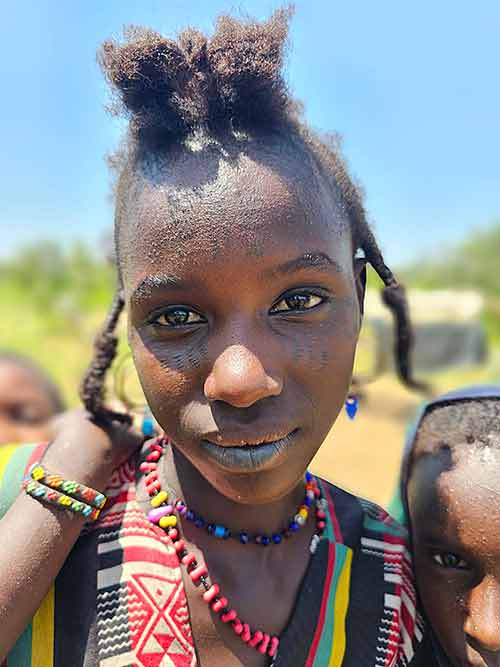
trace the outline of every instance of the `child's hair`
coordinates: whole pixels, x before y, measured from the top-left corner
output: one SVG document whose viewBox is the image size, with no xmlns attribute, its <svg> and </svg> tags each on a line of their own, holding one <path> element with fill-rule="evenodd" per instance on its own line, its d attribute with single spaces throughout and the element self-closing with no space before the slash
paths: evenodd
<svg viewBox="0 0 500 667">
<path fill-rule="evenodd" d="M 56 414 L 63 412 L 65 409 L 65 405 L 58 387 L 47 373 L 33 361 L 27 357 L 23 356 L 11 351 L 0 350 L 0 363 L 6 362 L 25 370 L 31 375 L 49 399 L 53 409 L 53 413 Z"/>
<path fill-rule="evenodd" d="M 111 162 L 118 176 L 116 187 L 115 241 L 118 270 L 120 274 L 119 230 L 122 223 L 125 194 L 136 172 L 137 165 L 148 155 L 168 155 L 173 149 L 185 146 L 188 140 L 196 137 L 220 147 L 241 145 L 241 152 L 251 139 L 278 137 L 303 155 L 334 192 L 339 194 L 350 223 L 355 251 L 360 250 L 384 283 L 383 300 L 394 316 L 396 335 L 395 352 L 399 377 L 407 386 L 419 389 L 424 387 L 413 379 L 410 358 L 413 339 L 404 289 L 386 265 L 367 220 L 361 191 L 349 175 L 335 139 L 320 138 L 308 129 L 300 118 L 300 106 L 290 95 L 282 71 L 288 32 L 290 9 L 280 9 L 266 22 L 239 20 L 229 16 L 219 17 L 211 39 L 193 29 L 187 29 L 172 41 L 151 30 L 134 27 L 125 31 L 125 42 L 106 41 L 98 54 L 98 60 L 114 94 L 113 112 L 126 116 L 129 122 L 127 141 Z M 126 418 L 105 409 L 103 386 L 106 371 L 113 361 L 116 347 L 115 327 L 124 303 L 118 291 L 105 326 L 97 339 L 94 359 L 83 381 L 81 395 L 84 405 L 97 419 Z"/>
<path fill-rule="evenodd" d="M 441 403 L 429 408 L 421 422 L 416 435 L 409 464 L 409 469 L 421 456 L 438 454 L 444 450 L 453 453 L 456 445 L 468 444 L 478 448 L 493 446 L 500 450 L 500 398 L 480 398 L 472 399 L 457 400 L 447 403 Z"/>
</svg>

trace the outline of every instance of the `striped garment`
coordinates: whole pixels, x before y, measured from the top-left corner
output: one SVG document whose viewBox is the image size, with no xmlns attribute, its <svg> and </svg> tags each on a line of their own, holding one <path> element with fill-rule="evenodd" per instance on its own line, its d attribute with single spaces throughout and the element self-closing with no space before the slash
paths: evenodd
<svg viewBox="0 0 500 667">
<path fill-rule="evenodd" d="M 136 500 L 135 467 L 128 462 L 115 472 L 106 492 L 109 500 L 99 522 L 84 530 L 45 600 L 2 667 L 196 667 L 197 661 L 181 574 L 176 557 L 161 530 L 150 524 Z M 279 654 L 274 660 L 273 667 L 431 667 L 436 663 L 417 607 L 405 532 L 378 507 L 357 498 L 321 480 L 328 526 L 307 569 L 294 611 L 281 639 Z M 27 467 L 40 456 L 40 447 L 4 447 L 0 448 L 0 518 L 19 492 L 20 481 Z"/>
</svg>

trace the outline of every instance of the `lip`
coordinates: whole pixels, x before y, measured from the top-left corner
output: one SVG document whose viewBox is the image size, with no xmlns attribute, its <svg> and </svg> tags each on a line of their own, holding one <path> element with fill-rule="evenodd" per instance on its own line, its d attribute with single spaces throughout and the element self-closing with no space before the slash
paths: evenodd
<svg viewBox="0 0 500 667">
<path fill-rule="evenodd" d="M 217 442 L 212 441 L 216 438 L 207 438 L 201 440 L 201 446 L 204 452 L 216 463 L 224 469 L 235 472 L 244 472 L 264 470 L 275 466 L 278 460 L 288 456 L 289 450 L 295 446 L 300 429 L 296 428 L 284 435 L 276 434 L 280 437 L 270 435 L 262 438 L 250 437 L 237 437 L 225 435 L 217 438 Z"/>
</svg>

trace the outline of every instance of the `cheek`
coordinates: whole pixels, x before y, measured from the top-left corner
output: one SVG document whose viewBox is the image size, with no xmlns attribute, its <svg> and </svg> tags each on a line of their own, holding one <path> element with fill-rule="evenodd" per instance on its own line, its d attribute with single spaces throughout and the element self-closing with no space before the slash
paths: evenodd
<svg viewBox="0 0 500 667">
<path fill-rule="evenodd" d="M 447 580 L 445 576 L 432 576 L 429 565 L 422 564 L 416 556 L 415 563 L 418 589 L 428 618 L 446 652 L 453 655 L 460 655 L 465 649 L 465 643 L 463 630 L 465 615 L 465 603 L 463 593 L 452 579 Z"/>
<path fill-rule="evenodd" d="M 344 374 L 350 375 L 352 368 L 359 329 L 359 319 L 353 298 L 347 297 L 333 304 L 331 317 L 324 321 L 302 325 L 295 333 L 293 329 L 293 324 L 288 324 L 286 329 L 283 328 L 286 353 L 292 365 L 299 367 L 307 374 L 313 374 L 315 381 L 326 379 L 330 384 L 334 378 L 335 383 L 340 383 Z"/>
<path fill-rule="evenodd" d="M 145 396 L 158 422 L 165 428 L 170 427 L 183 404 L 189 401 L 194 393 L 204 386 L 200 379 L 200 374 L 207 357 L 207 345 L 205 341 L 185 340 L 180 344 L 167 344 L 163 341 L 142 337 L 136 332 L 131 332 L 130 342 L 137 371 Z"/>
<path fill-rule="evenodd" d="M 168 372 L 174 371 L 182 374 L 188 376 L 198 372 L 206 360 L 208 351 L 207 343 L 205 339 L 201 339 L 196 337 L 190 337 L 188 341 L 184 341 L 171 345 L 158 344 L 150 346 L 150 351 L 155 357 L 161 368 Z"/>
</svg>

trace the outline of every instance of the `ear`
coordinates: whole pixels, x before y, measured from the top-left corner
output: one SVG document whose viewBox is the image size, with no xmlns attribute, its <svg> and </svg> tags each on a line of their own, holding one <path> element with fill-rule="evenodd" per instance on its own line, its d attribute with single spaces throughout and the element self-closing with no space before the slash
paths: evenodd
<svg viewBox="0 0 500 667">
<path fill-rule="evenodd" d="M 364 303 L 366 290 L 367 272 L 367 260 L 364 258 L 357 258 L 355 257 L 353 261 L 354 263 L 354 275 L 357 294 L 361 316 L 364 314 Z"/>
</svg>

